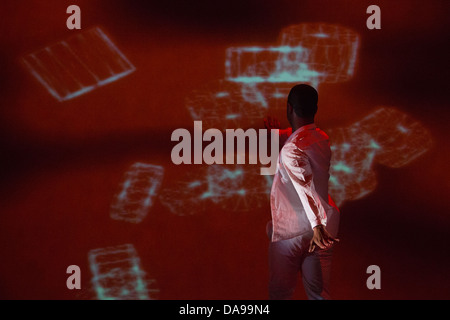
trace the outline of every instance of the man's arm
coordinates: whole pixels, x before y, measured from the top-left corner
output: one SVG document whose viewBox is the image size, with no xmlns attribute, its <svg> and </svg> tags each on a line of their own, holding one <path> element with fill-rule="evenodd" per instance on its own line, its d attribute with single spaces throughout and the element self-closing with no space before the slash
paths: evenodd
<svg viewBox="0 0 450 320">
<path fill-rule="evenodd" d="M 292 143 L 288 143 L 282 150 L 282 155 L 283 163 L 294 186 L 305 210 L 308 219 L 314 231 L 314 235 L 311 241 L 309 249 L 310 252 L 314 250 L 316 245 L 323 249 L 332 245 L 334 242 L 339 240 L 332 237 L 327 231 L 325 227 L 327 222 L 326 214 L 319 197 L 314 187 L 312 170 L 307 155 Z"/>
</svg>

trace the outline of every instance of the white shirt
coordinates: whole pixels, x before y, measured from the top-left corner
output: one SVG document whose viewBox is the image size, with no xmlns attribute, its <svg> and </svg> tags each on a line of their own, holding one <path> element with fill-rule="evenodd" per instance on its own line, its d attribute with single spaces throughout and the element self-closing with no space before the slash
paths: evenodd
<svg viewBox="0 0 450 320">
<path fill-rule="evenodd" d="M 280 152 L 277 165 L 277 170 L 273 182 L 270 197 L 273 229 L 272 242 L 293 238 L 312 230 L 316 225 L 323 224 L 333 237 L 337 235 L 339 221 L 339 211 L 328 193 L 329 170 L 331 157 L 331 151 L 328 136 L 314 124 L 310 124 L 301 127 L 290 135 Z"/>
</svg>

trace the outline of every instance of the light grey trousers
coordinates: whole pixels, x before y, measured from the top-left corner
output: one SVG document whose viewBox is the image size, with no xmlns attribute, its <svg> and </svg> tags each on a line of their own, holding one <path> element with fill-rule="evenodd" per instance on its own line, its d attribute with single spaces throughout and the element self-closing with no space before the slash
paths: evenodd
<svg viewBox="0 0 450 320">
<path fill-rule="evenodd" d="M 293 294 L 297 284 L 297 280 L 300 272 L 302 277 L 303 285 L 308 299 L 313 300 L 317 300 L 330 299 L 329 289 L 332 249 L 321 250 L 316 247 L 314 252 L 308 253 L 309 244 L 313 234 L 312 229 L 310 233 L 304 234 L 291 239 L 278 241 L 269 243 L 269 298 L 275 300 L 285 300 L 292 299 Z"/>
</svg>

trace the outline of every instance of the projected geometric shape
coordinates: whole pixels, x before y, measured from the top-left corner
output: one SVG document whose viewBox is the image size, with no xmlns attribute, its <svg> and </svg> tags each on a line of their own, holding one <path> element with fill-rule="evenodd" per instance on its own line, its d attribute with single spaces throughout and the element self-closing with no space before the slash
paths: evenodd
<svg viewBox="0 0 450 320">
<path fill-rule="evenodd" d="M 376 186 L 376 178 L 375 173 L 372 169 L 374 159 L 378 146 L 370 144 L 370 140 L 371 136 L 367 133 L 361 132 L 357 126 L 351 127 L 326 130 L 330 138 L 332 154 L 330 169 L 329 192 L 336 204 L 340 205 L 346 200 L 354 200 L 360 198 L 374 190 Z"/>
<path fill-rule="evenodd" d="M 242 83 L 258 83 L 267 82 L 271 83 L 296 82 L 307 82 L 316 84 L 320 74 L 313 70 L 310 70 L 305 62 L 308 56 L 308 50 L 300 46 L 293 47 L 287 46 L 282 46 L 278 47 L 238 47 L 228 48 L 226 52 L 227 59 L 225 64 L 226 68 L 226 80 Z"/>
<path fill-rule="evenodd" d="M 346 128 L 341 128 L 328 130 L 331 144 L 332 158 L 330 169 L 329 191 L 338 206 L 345 201 L 358 199 L 371 192 L 376 188 L 376 176 L 373 170 L 373 164 L 377 163 L 387 166 L 397 168 L 408 164 L 429 150 L 432 144 L 432 137 L 426 128 L 421 124 L 403 112 L 392 108 L 380 107 L 363 119 Z"/>
<path fill-rule="evenodd" d="M 219 80 L 195 90 L 185 99 L 185 104 L 194 121 L 203 121 L 204 128 L 216 128 L 220 129 L 235 128 L 251 128 L 260 124 L 263 117 L 269 113 L 286 105 L 286 98 L 290 90 L 290 86 L 283 86 L 270 83 L 246 84 L 237 83 L 223 80 Z"/>
<path fill-rule="evenodd" d="M 394 108 L 380 107 L 361 120 L 345 128 L 326 129 L 329 134 L 332 153 L 330 167 L 329 192 L 337 205 L 341 205 L 345 201 L 358 199 L 372 192 L 377 186 L 376 174 L 373 167 L 376 163 L 395 168 L 406 165 L 428 151 L 432 145 L 432 137 L 425 127 L 408 115 Z M 186 215 L 205 211 L 214 205 L 235 211 L 246 211 L 264 205 L 270 192 L 272 176 L 260 176 L 258 166 L 246 165 L 210 165 L 207 170 L 203 169 L 189 172 L 190 177 L 178 180 L 175 186 L 165 189 L 161 194 L 160 201 L 175 214 Z"/>
<path fill-rule="evenodd" d="M 218 81 L 194 91 L 186 98 L 186 106 L 194 120 L 199 120 L 203 121 L 203 126 L 207 128 L 235 128 L 239 125 L 241 126 L 246 123 L 251 123 L 252 120 L 262 118 L 264 114 L 264 102 L 258 103 L 259 96 L 257 95 L 259 91 L 255 93 L 250 86 L 244 86 L 235 83 L 224 81 Z"/>
<path fill-rule="evenodd" d="M 279 40 L 278 46 L 260 47 L 256 46 L 248 47 L 233 47 L 227 49 L 225 66 L 226 80 L 244 83 L 259 83 L 263 82 L 278 83 L 291 83 L 298 82 L 309 83 L 315 87 L 324 82 L 339 82 L 347 80 L 353 75 L 356 61 L 359 42 L 358 34 L 349 29 L 335 25 L 323 24 L 300 24 L 288 27 L 282 30 Z"/>
<path fill-rule="evenodd" d="M 371 138 L 371 143 L 375 143 L 381 146 L 377 151 L 375 160 L 377 163 L 396 168 L 403 166 L 413 161 L 431 148 L 432 144 L 432 138 L 428 130 L 420 123 L 408 115 L 393 108 L 381 107 L 358 123 L 359 131 L 370 132 Z"/>
<path fill-rule="evenodd" d="M 160 290 L 149 287 L 155 285 L 155 280 L 145 282 L 145 272 L 141 270 L 140 260 L 134 247 L 130 244 L 126 244 L 113 247 L 102 248 L 90 250 L 88 254 L 91 272 L 93 276 L 91 280 L 99 300 L 147 300 L 152 299 Z"/>
<path fill-rule="evenodd" d="M 97 27 L 92 29 L 78 33 L 65 40 L 36 51 L 24 57 L 23 61 L 27 68 L 36 79 L 59 101 L 66 101 L 86 93 L 109 83 L 117 80 L 133 72 L 135 68 L 103 32 L 100 28 Z"/>
<path fill-rule="evenodd" d="M 202 199 L 201 195 L 207 191 L 207 185 L 204 176 L 206 169 L 203 167 L 195 167 L 185 172 L 185 174 L 176 180 L 172 180 L 170 186 L 164 186 L 161 191 L 159 197 L 159 202 L 172 213 L 181 216 L 185 216 L 197 214 L 205 211 L 208 204 L 210 204 L 206 199 Z"/>
<path fill-rule="evenodd" d="M 310 72 L 316 76 L 318 83 L 334 83 L 346 81 L 352 77 L 354 72 L 357 57 L 359 42 L 359 35 L 350 29 L 335 25 L 319 23 L 309 23 L 290 26 L 282 30 L 279 39 L 279 45 L 282 47 L 299 47 L 304 48 L 305 52 L 301 60 L 287 51 L 281 54 L 279 64 L 281 69 L 291 75 L 300 75 L 304 72 Z M 308 71 L 303 71 L 306 65 Z"/>
<path fill-rule="evenodd" d="M 277 44 L 265 47 L 261 46 L 231 47 L 226 49 L 225 74 L 225 79 L 192 93 L 186 100 L 186 104 L 194 120 L 206 121 L 209 127 L 220 128 L 253 127 L 265 115 L 281 108 L 285 108 L 287 96 L 293 83 L 308 83 L 317 89 L 322 82 L 339 82 L 347 80 L 353 76 L 357 57 L 359 42 L 359 35 L 352 30 L 335 25 L 316 23 L 306 23 L 288 27 L 282 30 Z"/>
<path fill-rule="evenodd" d="M 207 191 L 201 195 L 203 199 L 209 198 L 216 204 L 225 209 L 230 209 L 234 211 L 246 211 L 263 206 L 268 202 L 272 181 L 271 176 L 266 176 L 260 175 L 259 167 L 255 166 L 247 166 L 241 165 L 231 166 L 211 165 L 208 169 L 206 179 L 208 187 Z"/>
<path fill-rule="evenodd" d="M 161 191 L 160 202 L 172 212 L 177 215 L 189 215 L 201 213 L 217 207 L 234 211 L 247 211 L 267 205 L 269 197 L 273 177 L 261 175 L 259 166 L 245 165 L 210 165 L 207 169 L 203 168 L 199 168 L 196 172 L 191 172 L 182 179 L 175 181 L 174 185 L 165 188 Z"/>
<path fill-rule="evenodd" d="M 121 190 L 114 198 L 111 208 L 110 215 L 112 219 L 125 221 L 133 223 L 140 223 L 147 215 L 150 209 L 153 204 L 153 200 L 159 190 L 164 173 L 164 167 L 149 164 L 139 163 L 134 163 L 125 174 L 125 179 L 121 186 Z"/>
</svg>

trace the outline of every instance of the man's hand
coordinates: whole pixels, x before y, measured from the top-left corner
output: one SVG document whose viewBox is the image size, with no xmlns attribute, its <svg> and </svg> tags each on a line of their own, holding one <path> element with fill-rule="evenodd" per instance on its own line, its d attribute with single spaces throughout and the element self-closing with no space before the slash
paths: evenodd
<svg viewBox="0 0 450 320">
<path fill-rule="evenodd" d="M 339 239 L 335 238 L 332 237 L 328 232 L 323 225 L 319 225 L 313 228 L 314 234 L 312 239 L 311 239 L 309 248 L 308 252 L 313 252 L 317 246 L 321 249 L 326 249 L 332 246 L 335 242 L 339 242 Z"/>
<path fill-rule="evenodd" d="M 277 118 L 269 116 L 268 115 L 265 119 L 264 117 L 264 122 L 266 129 L 270 130 L 271 129 L 280 129 L 280 123 Z"/>
</svg>

